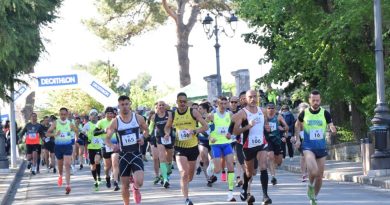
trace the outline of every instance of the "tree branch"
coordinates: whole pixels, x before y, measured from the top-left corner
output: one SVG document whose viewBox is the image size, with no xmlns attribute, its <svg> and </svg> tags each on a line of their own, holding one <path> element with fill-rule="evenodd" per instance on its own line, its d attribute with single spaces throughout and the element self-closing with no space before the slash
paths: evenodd
<svg viewBox="0 0 390 205">
<path fill-rule="evenodd" d="M 172 10 L 168 4 L 167 0 L 162 0 L 162 4 L 165 10 L 171 18 L 172 17 L 175 21 L 177 25 L 178 23 L 178 18 L 176 12 Z"/>
<path fill-rule="evenodd" d="M 197 20 L 197 16 L 199 15 L 200 11 L 199 0 L 194 0 L 194 3 L 192 5 L 191 15 L 190 16 L 187 24 L 186 27 L 187 32 L 190 32 L 194 26 Z"/>
</svg>

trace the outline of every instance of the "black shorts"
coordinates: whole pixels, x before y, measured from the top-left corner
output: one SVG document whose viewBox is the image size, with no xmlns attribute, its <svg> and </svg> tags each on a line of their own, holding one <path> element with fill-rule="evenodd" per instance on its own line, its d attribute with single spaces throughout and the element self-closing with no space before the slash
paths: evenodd
<svg viewBox="0 0 390 205">
<path fill-rule="evenodd" d="M 173 143 L 164 145 L 166 149 L 173 149 L 173 144 L 175 141 L 175 137 L 171 136 L 171 142 Z M 157 144 L 162 144 L 161 139 L 161 137 L 155 137 L 156 143 Z"/>
<path fill-rule="evenodd" d="M 263 144 L 263 145 L 251 148 L 243 148 L 243 153 L 245 161 L 249 161 L 253 159 L 256 159 L 257 155 L 258 152 L 263 151 L 267 151 L 267 144 Z"/>
<path fill-rule="evenodd" d="M 200 141 L 198 145 L 202 146 L 208 149 L 208 150 L 210 153 L 212 149 L 211 148 L 209 144 L 210 143 L 204 143 Z"/>
<path fill-rule="evenodd" d="M 189 148 L 175 147 L 175 155 L 178 156 L 182 156 L 187 157 L 188 162 L 189 161 L 193 161 L 197 160 L 197 159 L 199 155 L 199 151 L 198 146 L 193 147 Z"/>
<path fill-rule="evenodd" d="M 119 166 L 120 176 L 123 177 L 128 177 L 132 175 L 132 173 L 136 172 L 137 171 L 143 171 L 144 169 L 144 165 L 142 159 L 142 154 L 138 151 L 134 151 L 136 152 L 132 152 L 122 153 L 124 152 L 119 153 Z"/>
<path fill-rule="evenodd" d="M 95 157 L 96 155 L 100 155 L 101 158 L 102 156 L 101 151 L 99 148 L 98 150 L 88 149 L 88 153 L 90 164 L 93 165 L 95 164 Z"/>
<path fill-rule="evenodd" d="M 104 159 L 110 159 L 112 154 L 115 152 L 106 152 L 106 149 L 104 145 L 101 149 L 101 152 Z"/>
<path fill-rule="evenodd" d="M 32 154 L 34 151 L 38 153 L 39 156 L 41 149 L 41 145 L 39 144 L 26 144 L 26 153 L 28 154 Z"/>
<path fill-rule="evenodd" d="M 154 145 L 152 146 L 157 147 L 157 142 L 156 137 L 152 136 L 150 139 L 150 145 Z"/>
<path fill-rule="evenodd" d="M 274 152 L 274 155 L 279 155 L 283 153 L 281 146 L 281 144 L 270 141 L 268 143 L 268 152 Z"/>
<path fill-rule="evenodd" d="M 48 150 L 50 153 L 54 153 L 55 151 L 54 149 L 55 145 L 54 141 L 50 141 L 48 142 L 44 142 L 44 146 L 43 144 L 44 149 Z"/>
<path fill-rule="evenodd" d="M 235 148 L 235 152 L 237 157 L 237 159 L 240 165 L 243 165 L 244 163 L 243 145 L 239 143 L 236 143 L 234 147 Z"/>
<path fill-rule="evenodd" d="M 315 155 L 316 159 L 319 159 L 327 156 L 328 154 L 326 149 L 303 149 L 303 151 L 310 151 Z"/>
</svg>

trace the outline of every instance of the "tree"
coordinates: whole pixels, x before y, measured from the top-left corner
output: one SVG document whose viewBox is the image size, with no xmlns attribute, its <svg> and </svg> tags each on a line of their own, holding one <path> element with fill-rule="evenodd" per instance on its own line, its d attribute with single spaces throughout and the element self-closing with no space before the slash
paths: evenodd
<svg viewBox="0 0 390 205">
<path fill-rule="evenodd" d="M 99 60 L 97 61 L 92 62 L 88 65 L 77 65 L 73 67 L 75 68 L 73 69 L 86 71 L 110 87 L 112 90 L 117 91 L 118 87 L 119 79 L 118 72 L 118 68 L 114 67 L 115 66 L 108 63 L 110 62 L 106 62 Z"/>
<path fill-rule="evenodd" d="M 162 96 L 157 90 L 157 86 L 150 86 L 151 77 L 152 78 L 150 74 L 146 73 L 140 73 L 135 80 L 133 80 L 129 82 L 130 92 L 130 96 L 132 103 L 132 109 L 136 109 L 141 106 L 146 106 L 144 107 L 152 108 L 154 107 L 154 103 Z"/>
<path fill-rule="evenodd" d="M 28 84 L 20 79 L 20 76 L 33 72 L 33 68 L 44 48 L 40 31 L 41 28 L 46 26 L 56 19 L 56 13 L 63 0 L 37 0 L 33 1 L 19 0 L 2 0 L 0 3 L 0 45 L 0 99 L 7 101 L 11 101 L 10 94 L 15 91 L 14 84 L 21 83 Z M 35 102 L 34 98 L 35 94 L 33 92 L 26 100 L 26 106 L 23 110 L 24 117 L 26 121 L 26 113 L 31 113 Z"/>
<path fill-rule="evenodd" d="M 152 30 L 165 23 L 170 16 L 176 23 L 177 46 L 176 44 L 179 64 L 180 86 L 185 87 L 191 83 L 189 68 L 190 63 L 189 56 L 189 46 L 188 42 L 189 36 L 196 22 L 201 9 L 209 9 L 228 10 L 229 8 L 225 2 L 221 0 L 209 0 L 205 1 L 201 0 L 177 0 L 175 5 L 170 1 L 164 0 L 160 1 L 154 0 L 147 1 L 129 0 L 120 1 L 106 0 L 96 0 L 99 13 L 103 16 L 101 20 L 93 19 L 86 21 L 87 26 L 97 35 L 108 42 L 111 48 L 115 49 L 116 47 L 129 44 L 132 38 L 148 31 Z M 184 17 L 188 10 L 189 16 L 187 23 Z"/>
<path fill-rule="evenodd" d="M 310 1 L 288 0 L 272 1 L 260 0 L 236 0 L 240 16 L 249 21 L 251 26 L 257 30 L 244 36 L 245 40 L 250 43 L 257 44 L 266 49 L 265 57 L 260 59 L 260 63 L 272 62 L 272 67 L 269 73 L 256 81 L 263 84 L 289 82 L 287 89 L 291 91 L 298 88 L 305 88 L 303 90 L 320 89 L 326 102 L 330 104 L 334 118 L 339 119 L 339 123 L 352 128 L 356 139 L 364 136 L 374 107 L 375 85 L 374 56 L 373 27 L 373 11 L 371 3 L 363 4 L 359 0 L 322 1 L 314 0 Z M 384 40 L 386 58 L 389 58 L 390 37 L 387 31 Z M 383 2 L 383 10 L 387 11 L 390 7 L 390 2 Z M 384 22 L 390 22 L 389 13 L 384 13 Z M 389 31 L 390 25 L 385 23 L 384 30 Z M 347 106 L 352 106 L 350 114 Z M 349 123 L 349 115 L 353 120 Z"/>
</svg>

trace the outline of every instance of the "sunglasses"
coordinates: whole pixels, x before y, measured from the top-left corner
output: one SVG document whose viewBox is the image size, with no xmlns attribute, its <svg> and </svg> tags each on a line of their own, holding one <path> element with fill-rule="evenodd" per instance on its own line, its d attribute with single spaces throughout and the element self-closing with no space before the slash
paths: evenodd
<svg viewBox="0 0 390 205">
<path fill-rule="evenodd" d="M 239 102 L 236 101 L 232 101 L 229 103 L 235 104 Z"/>
<path fill-rule="evenodd" d="M 272 109 L 273 110 L 275 108 L 266 108 L 268 109 Z"/>
</svg>

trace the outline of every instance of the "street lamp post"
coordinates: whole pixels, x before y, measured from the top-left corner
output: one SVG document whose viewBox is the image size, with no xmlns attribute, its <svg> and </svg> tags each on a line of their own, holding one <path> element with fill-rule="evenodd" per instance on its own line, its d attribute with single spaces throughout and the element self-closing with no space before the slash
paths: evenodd
<svg viewBox="0 0 390 205">
<path fill-rule="evenodd" d="M 372 170 L 385 169 L 390 169 L 390 154 L 388 150 L 387 144 L 389 127 L 390 121 L 390 112 L 387 104 L 385 100 L 385 93 L 384 70 L 383 52 L 382 31 L 381 0 L 374 0 L 374 13 L 375 35 L 375 49 L 376 71 L 376 79 L 377 87 L 376 85 L 377 95 L 377 102 L 375 110 L 375 115 L 372 121 L 374 126 L 370 128 L 375 137 L 375 153 L 371 156 Z"/>
<path fill-rule="evenodd" d="M 238 19 L 233 13 L 227 21 L 230 25 L 233 32 L 233 35 L 228 35 L 224 27 L 218 25 L 218 18 L 224 15 L 220 12 L 216 12 L 218 13 L 215 16 L 215 23 L 213 27 L 213 29 L 211 29 L 211 25 L 214 20 L 210 15 L 211 14 L 207 14 L 202 23 L 204 28 L 204 30 L 207 35 L 208 39 L 211 39 L 214 35 L 215 37 L 215 45 L 214 45 L 216 53 L 217 78 L 217 95 L 220 96 L 222 95 L 222 86 L 220 70 L 220 49 L 221 45 L 219 43 L 219 34 L 222 33 L 229 37 L 233 37 L 235 32 L 236 27 L 231 24 L 236 24 L 238 20 Z"/>
</svg>

